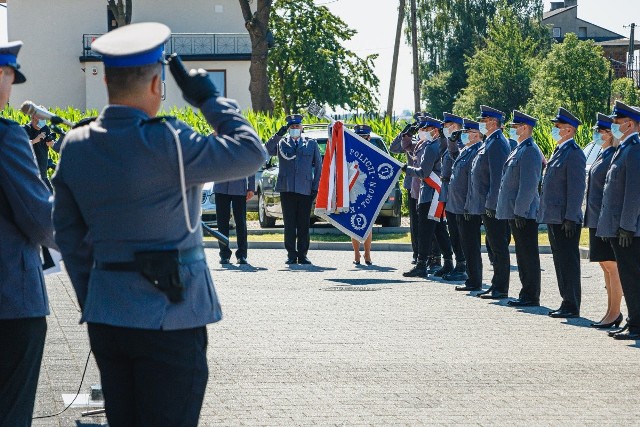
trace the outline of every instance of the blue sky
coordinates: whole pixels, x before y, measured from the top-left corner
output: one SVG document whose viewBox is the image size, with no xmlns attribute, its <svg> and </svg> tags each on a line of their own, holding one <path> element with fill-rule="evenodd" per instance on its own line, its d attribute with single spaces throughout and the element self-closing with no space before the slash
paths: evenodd
<svg viewBox="0 0 640 427">
<path fill-rule="evenodd" d="M 375 71 L 380 81 L 380 91 L 379 98 L 382 110 L 386 108 L 397 16 L 397 0 L 316 0 L 316 4 L 326 5 L 333 13 L 340 15 L 347 24 L 359 32 L 346 46 L 361 56 L 378 53 L 379 57 L 375 62 Z M 578 0 L 578 14 L 580 18 L 611 30 L 628 37 L 629 29 L 623 27 L 633 22 L 640 25 L 640 0 Z M 394 103 L 394 111 L 399 112 L 405 109 L 413 110 L 413 81 L 411 71 L 411 49 L 403 40 L 401 47 Z M 6 9 L 0 6 L 0 41 L 7 41 Z M 545 10 L 550 9 L 550 1 L 545 1 Z M 640 39 L 640 27 L 636 33 L 636 39 Z"/>
</svg>

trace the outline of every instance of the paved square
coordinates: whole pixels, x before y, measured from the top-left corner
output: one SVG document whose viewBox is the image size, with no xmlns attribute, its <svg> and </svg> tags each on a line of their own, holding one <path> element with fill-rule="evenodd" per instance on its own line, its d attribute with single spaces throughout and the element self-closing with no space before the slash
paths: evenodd
<svg viewBox="0 0 640 427">
<path fill-rule="evenodd" d="M 223 321 L 209 327 L 209 357 L 210 378 L 201 417 L 201 426 L 378 425 L 639 425 L 640 348 L 636 342 L 617 342 L 587 325 L 600 319 L 606 310 L 606 296 L 600 267 L 582 260 L 583 309 L 581 319 L 551 319 L 545 314 L 560 303 L 551 256 L 543 255 L 542 307 L 520 310 L 454 292 L 452 283 L 404 279 L 401 274 L 410 267 L 408 252 L 373 252 L 374 267 L 354 267 L 350 251 L 311 251 L 309 255 L 315 266 L 285 266 L 285 250 L 249 249 L 250 266 L 220 268 L 216 249 L 206 250 L 224 313 Z M 62 394 L 76 393 L 89 348 L 85 325 L 78 325 L 79 311 L 66 273 L 47 278 L 52 310 L 35 410 L 36 416 L 63 409 Z M 72 408 L 58 417 L 35 421 L 34 426 L 82 426 L 107 425 L 104 417 L 79 417 L 82 409 Z M 92 358 L 82 390 L 85 394 L 100 378 Z M 520 288 L 516 267 L 512 268 L 510 296 L 516 296 Z M 485 256 L 485 284 L 492 275 Z"/>
</svg>

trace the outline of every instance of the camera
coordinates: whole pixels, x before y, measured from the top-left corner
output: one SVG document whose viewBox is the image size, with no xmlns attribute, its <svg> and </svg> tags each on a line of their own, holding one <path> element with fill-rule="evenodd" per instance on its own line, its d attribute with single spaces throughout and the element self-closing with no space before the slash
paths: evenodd
<svg viewBox="0 0 640 427">
<path fill-rule="evenodd" d="M 41 142 L 45 142 L 44 143 L 51 141 L 54 141 L 55 139 L 55 135 L 53 132 L 49 132 L 42 138 Z"/>
</svg>

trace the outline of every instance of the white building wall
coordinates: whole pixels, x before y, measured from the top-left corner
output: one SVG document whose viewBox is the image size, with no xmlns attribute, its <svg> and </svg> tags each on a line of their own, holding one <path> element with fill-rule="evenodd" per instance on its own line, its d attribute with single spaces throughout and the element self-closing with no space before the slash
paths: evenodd
<svg viewBox="0 0 640 427">
<path fill-rule="evenodd" d="M 105 0 L 7 0 L 9 40 L 21 40 L 25 43 L 18 58 L 27 79 L 27 83 L 13 86 L 10 104 L 18 107 L 26 98 L 48 107 L 64 107 L 71 106 L 82 109 L 102 109 L 107 100 L 103 79 L 103 67 L 101 63 L 93 62 L 80 63 L 79 58 L 82 54 L 82 34 L 107 32 L 107 9 Z M 133 0 L 132 22 L 156 21 L 165 23 L 176 33 L 195 33 L 199 32 L 218 33 L 246 33 L 238 0 Z M 227 96 L 238 100 L 243 109 L 250 108 L 249 77 L 249 61 L 216 61 L 190 62 L 184 64 L 189 68 L 201 67 L 210 70 L 226 70 L 226 80 Z M 166 82 L 167 98 L 162 107 L 168 109 L 175 105 L 180 107 L 186 105 L 167 68 Z"/>
</svg>

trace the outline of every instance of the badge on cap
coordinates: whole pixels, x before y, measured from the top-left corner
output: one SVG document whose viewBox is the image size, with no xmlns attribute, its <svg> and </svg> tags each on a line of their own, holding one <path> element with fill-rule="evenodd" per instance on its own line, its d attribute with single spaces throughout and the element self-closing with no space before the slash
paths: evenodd
<svg viewBox="0 0 640 427">
<path fill-rule="evenodd" d="M 127 25 L 116 29 L 101 36 L 93 42 L 91 48 L 102 56 L 105 67 L 134 67 L 164 62 L 164 45 L 171 35 L 170 28 L 163 24 L 152 22 L 146 22 Z"/>
</svg>

